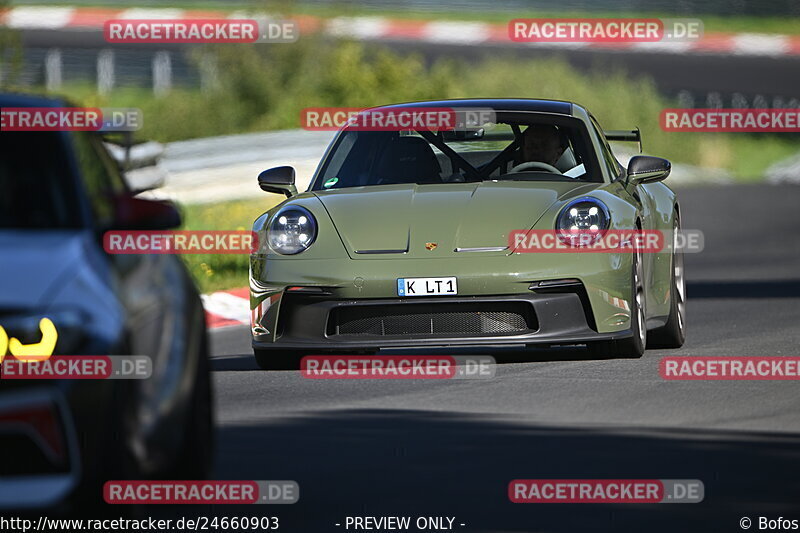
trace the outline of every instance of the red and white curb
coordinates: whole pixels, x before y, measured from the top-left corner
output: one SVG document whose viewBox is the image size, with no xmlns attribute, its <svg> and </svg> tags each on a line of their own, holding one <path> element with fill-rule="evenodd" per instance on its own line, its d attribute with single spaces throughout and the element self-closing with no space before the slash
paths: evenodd
<svg viewBox="0 0 800 533">
<path fill-rule="evenodd" d="M 699 40 L 687 42 L 622 43 L 511 43 L 506 24 L 459 21 L 429 21 L 394 19 L 379 17 L 340 17 L 331 19 L 302 15 L 293 17 L 302 33 L 323 30 L 327 34 L 365 40 L 405 40 L 438 44 L 470 45 L 513 44 L 521 47 L 575 49 L 600 49 L 633 52 L 672 53 L 678 54 L 703 53 L 743 56 L 800 56 L 800 35 L 759 34 L 753 33 L 707 33 Z M 167 19 L 236 18 L 270 18 L 266 14 L 230 13 L 224 12 L 158 8 L 135 8 L 129 9 L 23 6 L 8 9 L 0 13 L 0 24 L 17 29 L 60 29 L 93 30 L 102 29 L 104 22 L 111 19 Z"/>
<path fill-rule="evenodd" d="M 244 324 L 250 324 L 252 312 L 249 308 L 249 288 L 242 288 L 216 292 L 201 296 L 206 315 L 207 327 L 211 329 Z M 631 311 L 628 302 L 621 298 L 611 296 L 607 291 L 599 290 L 600 294 L 607 303 L 624 311 Z M 265 302 L 260 310 L 262 315 L 274 300 L 270 299 Z"/>
<path fill-rule="evenodd" d="M 201 296 L 206 315 L 208 329 L 214 329 L 222 327 L 246 324 L 250 324 L 252 312 L 249 303 L 249 288 L 241 288 L 224 291 Z M 628 302 L 621 298 L 611 296 L 607 291 L 599 290 L 600 295 L 608 304 L 625 311 L 631 311 Z M 270 299 L 263 303 L 260 311 L 262 315 L 274 300 Z"/>
<path fill-rule="evenodd" d="M 206 315 L 207 328 L 211 329 L 244 324 L 250 324 L 251 313 L 249 303 L 249 288 L 241 288 L 225 291 L 221 291 L 206 295 L 201 295 L 202 300 Z"/>
<path fill-rule="evenodd" d="M 621 298 L 611 296 L 609 293 L 603 290 L 599 290 L 599 292 L 605 301 L 614 307 L 618 308 L 625 311 L 630 311 L 629 302 Z"/>
</svg>

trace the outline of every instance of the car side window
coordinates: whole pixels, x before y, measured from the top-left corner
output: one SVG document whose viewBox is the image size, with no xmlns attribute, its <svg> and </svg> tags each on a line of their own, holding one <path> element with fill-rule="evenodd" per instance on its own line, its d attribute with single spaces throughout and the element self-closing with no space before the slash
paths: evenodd
<svg viewBox="0 0 800 533">
<path fill-rule="evenodd" d="M 602 131 L 603 131 L 594 117 L 592 115 L 591 120 L 592 126 L 600 141 L 602 155 L 607 167 L 612 175 L 617 179 L 622 176 L 622 167 L 616 159 Z"/>
<path fill-rule="evenodd" d="M 74 133 L 73 138 L 76 159 L 86 191 L 94 215 L 96 227 L 102 228 L 110 226 L 114 219 L 113 197 L 124 193 L 127 189 L 124 180 L 120 174 L 115 163 L 103 146 L 98 136 L 90 133 Z"/>
</svg>

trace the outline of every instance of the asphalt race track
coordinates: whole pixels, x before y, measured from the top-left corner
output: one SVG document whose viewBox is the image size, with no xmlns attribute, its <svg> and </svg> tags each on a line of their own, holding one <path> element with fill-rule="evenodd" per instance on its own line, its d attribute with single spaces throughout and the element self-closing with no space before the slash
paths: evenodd
<svg viewBox="0 0 800 533">
<path fill-rule="evenodd" d="M 302 492 L 296 505 L 263 507 L 254 512 L 279 516 L 285 531 L 344 531 L 345 516 L 455 516 L 456 531 L 741 531 L 739 519 L 748 516 L 757 528 L 758 516 L 800 519 L 800 389 L 795 381 L 662 381 L 657 364 L 664 355 L 800 356 L 800 236 L 797 232 L 800 187 L 760 185 L 680 189 L 684 227 L 705 232 L 706 251 L 687 256 L 689 339 L 682 350 L 650 350 L 639 360 L 591 360 L 580 350 L 539 351 L 534 353 L 475 351 L 494 355 L 501 361 L 495 379 L 458 381 L 389 381 L 307 380 L 296 371 L 264 372 L 257 370 L 251 354 L 247 327 L 226 328 L 212 332 L 218 432 L 217 479 L 297 480 Z M 511 504 L 507 496 L 508 483 L 515 478 L 612 478 L 701 479 L 705 485 L 705 501 L 698 504 Z M 232 514 L 219 506 L 214 513 Z"/>
</svg>

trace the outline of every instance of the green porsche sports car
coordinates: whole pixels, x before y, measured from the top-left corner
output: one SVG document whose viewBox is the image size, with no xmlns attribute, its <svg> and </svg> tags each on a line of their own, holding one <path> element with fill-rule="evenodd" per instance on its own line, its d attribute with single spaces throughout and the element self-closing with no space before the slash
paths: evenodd
<svg viewBox="0 0 800 533">
<path fill-rule="evenodd" d="M 297 363 L 303 354 L 372 353 L 381 348 L 558 345 L 585 345 L 599 356 L 640 357 L 646 346 L 681 347 L 685 333 L 685 288 L 682 253 L 671 243 L 653 254 L 639 247 L 590 253 L 564 235 L 574 230 L 659 232 L 672 236 L 680 229 L 680 209 L 675 193 L 661 181 L 670 174 L 670 162 L 656 157 L 635 156 L 624 169 L 612 152 L 607 141 L 641 141 L 638 130 L 605 131 L 585 108 L 570 102 L 521 99 L 479 99 L 411 103 L 375 108 L 384 113 L 412 113 L 429 109 L 453 111 L 457 119 L 433 127 L 359 128 L 350 123 L 337 132 L 306 191 L 298 194 L 292 167 L 266 169 L 257 179 L 262 190 L 285 194 L 288 199 L 259 217 L 253 225 L 261 246 L 250 258 L 251 328 L 255 356 L 260 368 L 282 368 Z M 523 250 L 515 235 L 538 232 L 559 234 L 561 245 L 552 249 Z M 466 123 L 459 113 L 478 109 L 486 119 Z"/>
</svg>

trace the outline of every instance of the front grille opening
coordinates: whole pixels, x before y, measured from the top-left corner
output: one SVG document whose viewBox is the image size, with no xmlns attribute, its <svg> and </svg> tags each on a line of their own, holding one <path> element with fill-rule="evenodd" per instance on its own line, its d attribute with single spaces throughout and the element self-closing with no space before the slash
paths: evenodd
<svg viewBox="0 0 800 533">
<path fill-rule="evenodd" d="M 538 326 L 532 306 L 525 302 L 476 302 L 474 303 L 447 303 L 370 305 L 335 308 L 331 313 L 328 323 L 328 335 L 345 335 L 382 337 L 393 336 L 434 336 L 438 337 L 457 335 L 505 335 L 530 333 L 537 330 Z"/>
<path fill-rule="evenodd" d="M 556 294 L 573 293 L 577 294 L 580 300 L 588 325 L 593 331 L 597 332 L 598 330 L 587 292 L 584 285 L 581 283 L 577 285 L 548 287 L 536 287 L 531 289 L 537 294 Z"/>
</svg>

